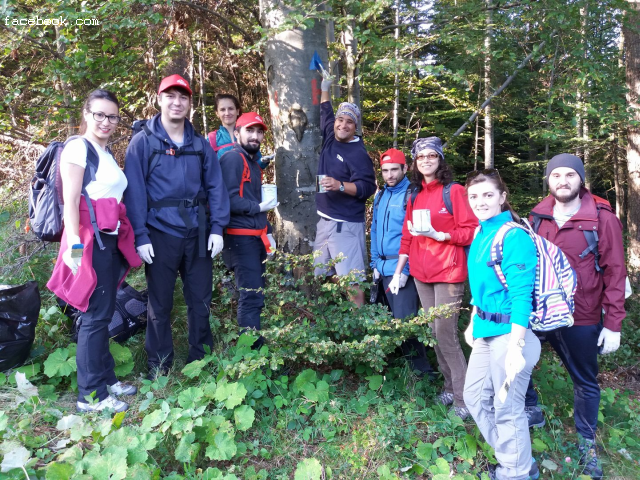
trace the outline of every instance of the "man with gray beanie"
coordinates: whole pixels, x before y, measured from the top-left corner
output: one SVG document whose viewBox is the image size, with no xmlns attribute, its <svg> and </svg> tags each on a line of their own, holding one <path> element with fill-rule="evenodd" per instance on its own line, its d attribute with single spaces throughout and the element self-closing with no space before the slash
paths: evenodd
<svg viewBox="0 0 640 480">
<path fill-rule="evenodd" d="M 557 329 L 545 334 L 546 339 L 558 354 L 573 380 L 574 388 L 574 418 L 577 431 L 582 438 L 578 445 L 583 472 L 595 479 L 602 478 L 602 469 L 597 457 L 595 440 L 600 398 L 600 388 L 597 380 L 598 368 L 598 354 L 614 353 L 620 346 L 621 324 L 626 315 L 624 308 L 626 271 L 621 223 L 614 214 L 608 201 L 594 195 L 584 187 L 585 171 L 581 158 L 565 153 L 553 157 L 547 165 L 546 174 L 550 195 L 532 210 L 530 219 L 536 232 L 561 248 L 578 276 L 578 288 L 575 295 L 574 326 Z M 531 425 L 543 426 L 544 420 L 537 404 L 537 395 L 531 382 L 524 403 Z"/>
<path fill-rule="evenodd" d="M 360 110 L 354 103 L 344 102 L 340 104 L 334 117 L 329 91 L 333 78 L 327 78 L 321 82 L 321 129 L 323 133 L 323 143 L 318 166 L 318 192 L 316 196 L 317 213 L 320 217 L 317 227 L 314 250 L 320 253 L 315 256 L 316 275 L 336 275 L 345 276 L 354 270 L 363 281 L 367 256 L 365 240 L 365 207 L 367 199 L 376 192 L 376 179 L 372 161 L 360 137 L 356 135 L 356 128 L 361 118 Z M 364 305 L 364 293 L 358 285 L 354 285 L 349 293 L 352 301 L 359 306 Z M 320 266 L 341 255 L 345 257 L 330 272 Z"/>
</svg>

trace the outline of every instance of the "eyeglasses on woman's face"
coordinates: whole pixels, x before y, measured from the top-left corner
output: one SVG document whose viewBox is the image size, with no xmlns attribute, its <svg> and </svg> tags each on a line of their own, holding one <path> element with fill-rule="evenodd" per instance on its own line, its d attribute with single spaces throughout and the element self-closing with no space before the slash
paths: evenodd
<svg viewBox="0 0 640 480">
<path fill-rule="evenodd" d="M 116 115 L 106 115 L 102 112 L 90 112 L 92 115 L 94 120 L 98 122 L 102 122 L 107 118 L 110 124 L 117 124 L 121 121 L 121 117 Z"/>
<path fill-rule="evenodd" d="M 430 153 L 426 154 L 420 154 L 415 158 L 416 162 L 424 161 L 429 160 L 436 160 L 440 158 L 438 154 L 436 153 Z"/>
</svg>

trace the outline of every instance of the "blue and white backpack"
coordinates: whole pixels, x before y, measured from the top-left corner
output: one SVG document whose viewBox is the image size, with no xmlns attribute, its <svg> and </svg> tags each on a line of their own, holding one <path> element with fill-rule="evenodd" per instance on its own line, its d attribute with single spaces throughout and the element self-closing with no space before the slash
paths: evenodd
<svg viewBox="0 0 640 480">
<path fill-rule="evenodd" d="M 574 297 L 577 286 L 577 276 L 563 252 L 554 244 L 535 233 L 527 222 L 519 223 L 510 220 L 500 227 L 493 240 L 491 251 L 491 261 L 486 264 L 493 268 L 498 279 L 504 288 L 508 291 L 508 287 L 502 268 L 504 237 L 511 229 L 516 228 L 524 230 L 531 238 L 534 243 L 537 254 L 536 275 L 533 296 L 533 310 L 530 317 L 531 328 L 536 331 L 544 332 L 563 327 L 569 327 L 574 324 L 573 313 L 575 308 Z"/>
</svg>

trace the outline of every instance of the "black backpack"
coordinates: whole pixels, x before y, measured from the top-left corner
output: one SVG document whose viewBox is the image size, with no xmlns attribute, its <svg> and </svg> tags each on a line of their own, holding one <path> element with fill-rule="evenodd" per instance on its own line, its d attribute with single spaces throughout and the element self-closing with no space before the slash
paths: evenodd
<svg viewBox="0 0 640 480">
<path fill-rule="evenodd" d="M 29 220 L 31 229 L 37 237 L 44 241 L 59 242 L 64 228 L 63 221 L 63 209 L 64 205 L 62 183 L 59 166 L 61 153 L 68 142 L 77 138 L 82 138 L 87 148 L 87 167 L 84 175 L 82 187 L 82 195 L 87 203 L 95 235 L 101 248 L 103 248 L 93 208 L 85 187 L 94 179 L 99 163 L 99 156 L 93 145 L 83 137 L 73 136 L 63 142 L 54 141 L 49 145 L 36 161 L 36 171 L 31 181 L 29 201 Z"/>
<path fill-rule="evenodd" d="M 140 292 L 125 282 L 123 282 L 117 292 L 116 299 L 116 307 L 110 323 L 108 327 L 109 337 L 119 343 L 123 343 L 130 338 L 139 332 L 145 329 L 147 325 L 147 310 L 148 294 L 146 290 Z M 59 306 L 63 311 L 73 322 L 73 326 L 71 336 L 72 341 L 77 343 L 79 330 L 81 325 L 81 318 L 82 312 L 58 298 L 57 302 Z"/>
</svg>

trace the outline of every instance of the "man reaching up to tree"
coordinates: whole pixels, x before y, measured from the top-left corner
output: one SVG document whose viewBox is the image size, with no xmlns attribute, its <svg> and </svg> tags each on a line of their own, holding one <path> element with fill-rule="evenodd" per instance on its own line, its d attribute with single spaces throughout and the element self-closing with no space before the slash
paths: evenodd
<svg viewBox="0 0 640 480">
<path fill-rule="evenodd" d="M 317 265 L 315 275 L 346 275 L 355 270 L 364 281 L 365 265 L 367 258 L 365 240 L 365 206 L 367 199 L 376 192 L 376 180 L 372 162 L 360 136 L 356 136 L 356 129 L 361 117 L 359 108 L 353 103 L 344 102 L 340 104 L 334 117 L 329 91 L 334 78 L 328 78 L 321 82 L 321 127 L 323 134 L 323 143 L 318 166 L 318 175 L 324 176 L 319 183 L 324 192 L 316 194 L 317 213 L 321 217 L 317 225 L 314 250 L 321 253 L 315 257 L 315 265 L 324 264 L 341 254 L 346 258 L 335 265 L 335 273 Z M 358 285 L 353 285 L 350 292 L 351 300 L 358 306 L 364 305 L 364 293 Z"/>
</svg>

